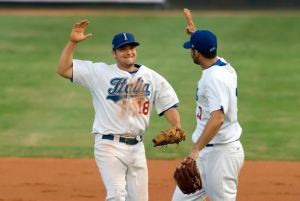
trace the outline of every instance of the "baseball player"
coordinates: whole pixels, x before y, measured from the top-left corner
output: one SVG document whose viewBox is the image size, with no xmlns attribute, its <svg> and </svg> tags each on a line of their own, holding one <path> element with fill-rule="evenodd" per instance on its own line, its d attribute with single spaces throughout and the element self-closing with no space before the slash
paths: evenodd
<svg viewBox="0 0 300 201">
<path fill-rule="evenodd" d="M 191 35 L 190 40 L 184 43 L 184 49 L 191 49 L 191 55 L 194 62 L 202 68 L 202 76 L 197 85 L 196 96 L 196 109 L 195 116 L 197 123 L 192 139 L 194 144 L 189 156 L 197 161 L 197 165 L 201 176 L 203 187 L 201 190 L 189 195 L 183 194 L 177 186 L 173 195 L 173 201 L 194 201 L 205 200 L 206 194 L 211 201 L 232 201 L 236 200 L 238 177 L 239 173 L 244 161 L 244 152 L 240 141 L 239 141 L 242 131 L 237 119 L 237 74 L 233 67 L 225 60 L 217 56 L 217 39 L 214 33 L 207 30 L 196 30 L 189 9 L 183 10 L 187 20 L 187 33 Z"/>
<path fill-rule="evenodd" d="M 148 175 L 143 136 L 148 126 L 152 108 L 155 107 L 159 115 L 164 115 L 171 125 L 180 128 L 180 118 L 178 113 L 176 107 L 179 102 L 175 92 L 169 83 L 160 75 L 146 66 L 142 65 L 136 64 L 138 42 L 134 38 L 133 34 L 125 32 L 119 33 L 114 36 L 112 42 L 112 54 L 116 61 L 116 64 L 107 64 L 103 62 L 95 63 L 91 61 L 77 60 L 73 58 L 74 50 L 78 43 L 92 36 L 92 34 L 84 34 L 89 22 L 86 20 L 82 20 L 74 25 L 68 42 L 62 52 L 57 71 L 63 77 L 69 79 L 74 83 L 79 83 L 88 89 L 92 96 L 95 115 L 92 131 L 95 135 L 94 156 L 107 192 L 106 201 L 148 201 Z"/>
</svg>

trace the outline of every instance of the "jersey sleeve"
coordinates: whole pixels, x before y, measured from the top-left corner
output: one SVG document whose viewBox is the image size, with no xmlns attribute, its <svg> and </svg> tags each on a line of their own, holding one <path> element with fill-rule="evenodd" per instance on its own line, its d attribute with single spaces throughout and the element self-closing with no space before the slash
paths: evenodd
<svg viewBox="0 0 300 201">
<path fill-rule="evenodd" d="M 93 88 L 93 87 L 95 80 L 95 69 L 92 62 L 90 61 L 78 60 L 74 59 L 73 62 L 73 75 L 72 79 L 73 83 L 78 83 L 88 88 L 89 89 Z"/>
<path fill-rule="evenodd" d="M 216 77 L 214 77 L 208 82 L 207 83 L 205 88 L 205 92 L 208 99 L 208 105 L 210 114 L 211 113 L 214 111 L 222 109 L 225 114 L 227 113 L 229 105 L 229 92 L 228 88 L 223 80 Z"/>
<path fill-rule="evenodd" d="M 158 79 L 156 84 L 154 102 L 156 109 L 158 114 L 162 114 L 162 113 L 170 108 L 174 107 L 175 105 L 179 103 L 178 97 L 177 96 L 174 90 L 170 84 L 161 76 L 158 75 Z"/>
</svg>

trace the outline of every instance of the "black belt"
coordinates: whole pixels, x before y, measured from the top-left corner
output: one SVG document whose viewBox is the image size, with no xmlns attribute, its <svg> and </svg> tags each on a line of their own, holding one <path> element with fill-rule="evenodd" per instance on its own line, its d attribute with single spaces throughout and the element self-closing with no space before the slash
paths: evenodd
<svg viewBox="0 0 300 201">
<path fill-rule="evenodd" d="M 239 141 L 239 139 L 235 140 L 231 142 L 225 143 L 211 144 L 207 144 L 206 147 L 211 147 L 219 145 L 223 145 L 232 143 L 233 142 Z"/>
<path fill-rule="evenodd" d="M 142 141 L 142 136 L 140 136 L 140 140 L 139 140 L 136 138 L 131 138 L 119 137 L 119 142 L 124 143 L 128 145 L 135 145 L 139 142 Z M 113 140 L 114 140 L 115 136 L 112 134 L 104 134 L 106 135 L 102 135 L 102 139 Z"/>
</svg>

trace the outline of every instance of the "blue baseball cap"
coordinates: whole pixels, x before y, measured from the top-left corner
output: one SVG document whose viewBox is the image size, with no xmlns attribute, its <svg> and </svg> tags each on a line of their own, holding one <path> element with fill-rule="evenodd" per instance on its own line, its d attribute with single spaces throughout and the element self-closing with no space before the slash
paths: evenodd
<svg viewBox="0 0 300 201">
<path fill-rule="evenodd" d="M 125 45 L 129 45 L 129 44 L 134 46 L 138 46 L 139 44 L 135 39 L 132 33 L 124 32 L 120 33 L 119 33 L 114 36 L 112 42 L 112 49 L 114 50 L 121 47 Z"/>
<path fill-rule="evenodd" d="M 217 38 L 215 34 L 207 30 L 196 30 L 191 36 L 190 40 L 185 42 L 182 46 L 186 49 L 196 49 L 196 50 L 204 55 L 207 55 L 216 50 L 217 50 Z"/>
</svg>

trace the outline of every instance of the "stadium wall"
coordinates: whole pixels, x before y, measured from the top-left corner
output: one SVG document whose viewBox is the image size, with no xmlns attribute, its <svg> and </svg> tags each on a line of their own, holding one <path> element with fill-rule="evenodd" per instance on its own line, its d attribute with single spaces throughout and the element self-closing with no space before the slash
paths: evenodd
<svg viewBox="0 0 300 201">
<path fill-rule="evenodd" d="M 225 9 L 230 10 L 253 9 L 275 9 L 279 10 L 286 9 L 300 9 L 300 0 L 216 0 L 212 1 L 202 0 L 0 0 L 0 7 L 8 6 L 13 7 L 49 7 L 53 6 L 58 7 L 82 7 L 113 8 L 149 8 L 172 9 L 177 9 L 185 7 L 196 9 L 205 10 L 209 9 L 212 10 L 216 10 Z"/>
</svg>

